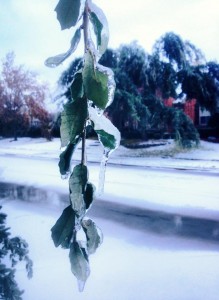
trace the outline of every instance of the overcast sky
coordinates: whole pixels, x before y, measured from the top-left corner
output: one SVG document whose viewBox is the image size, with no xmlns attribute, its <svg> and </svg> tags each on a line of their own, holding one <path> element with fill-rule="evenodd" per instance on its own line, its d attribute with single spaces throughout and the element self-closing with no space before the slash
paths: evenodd
<svg viewBox="0 0 219 300">
<path fill-rule="evenodd" d="M 115 48 L 124 43 L 128 43 L 136 39 L 149 54 L 154 43 L 162 34 L 171 31 L 181 36 L 182 40 L 188 40 L 202 50 L 208 60 L 217 60 L 219 63 L 219 0 L 128 0 L 97 0 L 93 1 L 102 8 L 108 18 L 110 31 L 110 41 L 109 46 Z M 3 58 L 8 51 L 14 51 L 16 55 L 16 62 L 24 64 L 31 69 L 37 70 L 43 78 L 53 82 L 57 79 L 59 75 L 66 66 L 70 62 L 71 58 L 67 61 L 65 65 L 54 69 L 50 69 L 44 66 L 44 60 L 48 57 L 67 51 L 70 44 L 70 40 L 75 29 L 61 31 L 54 9 L 59 0 L 0 0 L 0 37 L 1 41 L 0 52 L 0 58 Z"/>
</svg>

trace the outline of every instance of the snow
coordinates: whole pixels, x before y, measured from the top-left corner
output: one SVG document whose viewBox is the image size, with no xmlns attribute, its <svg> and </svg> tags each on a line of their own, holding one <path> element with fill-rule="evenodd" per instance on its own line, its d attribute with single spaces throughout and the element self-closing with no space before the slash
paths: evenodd
<svg viewBox="0 0 219 300">
<path fill-rule="evenodd" d="M 173 168 L 184 169 L 201 170 L 219 173 L 219 144 L 217 144 L 201 141 L 200 148 L 182 152 L 179 153 L 172 140 L 170 140 L 166 145 L 142 149 L 128 149 L 120 145 L 120 148 L 113 152 L 108 163 L 113 164 L 120 165 L 139 166 L 159 168 Z M 8 139 L 0 139 L 0 155 L 6 154 L 27 156 L 31 157 L 52 158 L 57 159 L 61 146 L 60 141 L 57 137 L 51 143 L 42 138 L 40 139 L 22 138 L 15 142 Z M 100 161 L 103 153 L 103 150 L 99 142 L 95 140 L 87 140 L 87 155 L 90 162 Z M 80 145 L 74 155 L 74 160 L 80 160 L 80 150 L 81 146 Z"/>
<path fill-rule="evenodd" d="M 129 300 L 137 299 L 166 300 L 183 300 L 187 299 L 212 300 L 218 299 L 219 257 L 219 245 L 216 241 L 195 239 L 153 232 L 143 229 L 130 221 L 131 213 L 135 214 L 135 209 L 148 209 L 176 214 L 176 226 L 180 225 L 180 216 L 189 216 L 218 221 L 219 211 L 219 187 L 218 183 L 219 165 L 219 145 L 203 142 L 200 148 L 181 153 L 175 149 L 172 140 L 163 146 L 135 150 L 122 147 L 115 151 L 110 158 L 106 174 L 105 193 L 95 202 L 103 207 L 111 203 L 110 210 L 95 216 L 95 223 L 100 227 L 104 234 L 104 241 L 100 248 L 91 258 L 91 275 L 88 280 L 83 293 L 78 292 L 76 280 L 70 270 L 70 264 L 68 260 L 68 254 L 65 250 L 54 247 L 50 235 L 50 230 L 61 213 L 63 206 L 56 197 L 56 193 L 68 193 L 68 181 L 61 179 L 58 169 L 58 156 L 60 149 L 60 139 L 55 139 L 51 142 L 41 139 L 33 139 L 25 138 L 12 143 L 9 139 L 0 139 L 0 182 L 8 182 L 34 186 L 45 189 L 49 192 L 46 198 L 37 203 L 6 199 L 0 200 L 4 210 L 8 215 L 8 224 L 12 229 L 13 235 L 20 235 L 27 240 L 30 246 L 30 255 L 34 262 L 34 277 L 30 280 L 26 279 L 24 266 L 20 265 L 17 275 L 19 286 L 25 289 L 24 300 L 70 299 L 97 300 L 110 300 L 114 299 Z M 103 150 L 96 140 L 87 141 L 88 148 L 87 153 L 91 180 L 97 187 L 99 167 L 94 161 L 101 160 Z M 119 214 L 112 218 L 113 212 L 117 205 L 120 210 L 124 210 L 124 215 Z M 80 159 L 80 148 L 75 154 L 75 161 Z"/>
<path fill-rule="evenodd" d="M 71 274 L 67 251 L 54 247 L 50 237 L 49 229 L 53 225 L 60 213 L 57 209 L 46 207 L 42 205 L 17 201 L 4 201 L 4 210 L 8 215 L 8 224 L 12 229 L 14 235 L 22 235 L 29 243 L 31 257 L 34 262 L 34 277 L 30 280 L 26 279 L 24 267 L 19 267 L 17 278 L 20 287 L 25 288 L 24 300 L 45 300 L 49 299 L 60 300 L 64 299 L 103 300 L 121 299 L 128 300 L 136 299 L 141 300 L 149 299 L 154 300 L 183 300 L 187 299 L 212 300 L 218 300 L 219 256 L 219 245 L 214 243 L 162 235 L 145 232 L 137 231 L 130 227 L 121 226 L 116 223 L 101 219 L 94 220 L 104 232 L 104 242 L 94 255 L 90 257 L 91 271 L 83 293 L 78 293 L 76 278 Z"/>
</svg>

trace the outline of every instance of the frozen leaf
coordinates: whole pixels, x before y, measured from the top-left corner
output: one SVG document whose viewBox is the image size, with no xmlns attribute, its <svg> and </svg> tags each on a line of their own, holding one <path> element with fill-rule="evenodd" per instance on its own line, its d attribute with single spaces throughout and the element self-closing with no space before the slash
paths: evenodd
<svg viewBox="0 0 219 300">
<path fill-rule="evenodd" d="M 99 47 L 101 44 L 101 34 L 103 27 L 102 23 L 100 22 L 95 13 L 91 12 L 90 15 L 90 19 L 93 25 L 95 34 L 97 39 L 97 46 Z"/>
<path fill-rule="evenodd" d="M 91 219 L 86 219 L 88 220 L 83 220 L 82 225 L 82 227 L 85 233 L 87 240 L 87 248 L 88 254 L 92 254 L 95 253 L 97 248 L 99 247 L 103 240 L 103 236 L 101 231 Z"/>
<path fill-rule="evenodd" d="M 71 54 L 75 52 L 75 50 L 76 50 L 81 38 L 81 28 L 78 28 L 75 33 L 71 41 L 71 45 L 69 50 L 65 53 L 60 54 L 53 57 L 49 57 L 45 62 L 45 66 L 53 68 L 56 67 L 59 65 L 68 58 Z"/>
<path fill-rule="evenodd" d="M 98 135 L 98 137 L 101 143 L 104 147 L 108 149 L 113 150 L 116 148 L 117 148 L 117 141 L 114 135 L 111 134 L 103 130 L 95 130 Z"/>
<path fill-rule="evenodd" d="M 69 142 L 74 144 L 76 139 L 79 134 L 80 136 L 84 129 L 84 125 L 86 121 L 88 113 L 87 110 L 87 100 L 84 98 L 78 98 L 78 99 L 72 102 L 68 103 L 64 105 L 64 110 L 61 115 L 61 126 L 60 130 L 61 136 L 61 146 L 63 147 L 67 146 Z"/>
<path fill-rule="evenodd" d="M 78 281 L 79 291 L 82 292 L 86 281 L 90 274 L 90 270 L 88 256 L 86 252 L 85 248 L 81 247 L 81 245 L 76 241 L 75 241 L 71 244 L 70 249 L 69 257 L 71 265 L 71 270 L 73 274 L 74 274 Z"/>
<path fill-rule="evenodd" d="M 99 64 L 97 64 L 96 67 L 97 70 L 102 73 L 106 75 L 107 75 L 107 82 L 108 96 L 108 100 L 106 104 L 105 108 L 109 106 L 113 102 L 114 96 L 116 85 L 114 78 L 114 74 L 112 70 L 109 68 L 103 66 Z"/>
<path fill-rule="evenodd" d="M 74 152 L 77 146 L 81 139 L 80 137 L 76 137 L 75 142 L 73 143 L 69 143 L 65 150 L 60 154 L 59 161 L 59 166 L 60 174 L 63 175 L 68 175 L 70 171 L 71 159 Z"/>
<path fill-rule="evenodd" d="M 89 117 L 93 124 L 94 128 L 94 129 L 98 135 L 99 140 L 100 142 L 103 146 L 105 150 L 109 154 L 118 147 L 120 143 L 121 137 L 119 130 L 112 124 L 110 120 L 103 115 L 98 115 L 97 111 L 93 107 L 89 107 Z"/>
<path fill-rule="evenodd" d="M 100 8 L 90 1 L 89 0 L 90 19 L 92 23 L 94 28 L 94 32 L 96 36 L 97 42 L 97 49 L 99 53 L 99 58 L 106 50 L 108 45 L 109 39 L 109 31 L 108 22 L 106 17 L 104 13 L 101 8 Z"/>
<path fill-rule="evenodd" d="M 75 212 L 80 219 L 83 218 L 84 215 L 86 211 L 86 205 L 84 199 L 84 194 L 88 179 L 88 171 L 86 166 L 81 164 L 80 164 L 76 166 L 75 166 L 69 180 L 70 196 L 72 207 Z"/>
<path fill-rule="evenodd" d="M 109 104 L 109 102 L 111 102 L 112 95 L 112 91 L 114 96 L 115 85 L 114 83 L 114 88 L 113 90 L 112 83 L 112 71 L 108 68 L 104 67 L 100 67 L 100 65 L 96 65 L 95 62 L 94 56 L 88 51 L 85 55 L 85 65 L 83 71 L 83 80 L 85 92 L 88 99 L 93 101 L 93 102 L 97 107 L 101 109 L 105 109 Z"/>
<path fill-rule="evenodd" d="M 55 10 L 57 14 L 57 18 L 60 23 L 61 27 L 62 30 L 70 28 L 73 26 L 75 26 L 79 18 L 80 13 L 80 9 L 81 1 L 79 0 L 60 0 L 55 9 Z"/>
<path fill-rule="evenodd" d="M 57 248 L 60 244 L 63 248 L 69 248 L 70 246 L 70 242 L 72 238 L 73 234 L 73 231 L 75 223 L 75 214 L 71 206 L 68 206 L 68 207 L 64 209 L 62 214 L 55 224 L 52 228 L 51 230 L 52 232 L 52 238 L 55 245 Z"/>
<path fill-rule="evenodd" d="M 76 100 L 76 99 L 81 98 L 82 98 L 84 94 L 83 85 L 82 73 L 83 72 L 79 71 L 74 75 L 74 78 L 71 85 L 70 90 L 71 90 L 71 94 L 72 98 Z"/>
<path fill-rule="evenodd" d="M 95 197 L 95 186 L 91 183 L 88 182 L 86 188 L 84 196 L 85 206 L 86 204 L 86 209 L 87 211 L 90 207 Z"/>
</svg>

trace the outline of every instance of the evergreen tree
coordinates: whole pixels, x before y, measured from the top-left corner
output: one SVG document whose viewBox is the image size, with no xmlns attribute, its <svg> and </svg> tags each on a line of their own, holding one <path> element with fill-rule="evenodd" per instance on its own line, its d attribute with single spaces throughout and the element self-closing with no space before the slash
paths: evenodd
<svg viewBox="0 0 219 300">
<path fill-rule="evenodd" d="M 32 262 L 28 255 L 28 245 L 25 240 L 24 240 L 19 237 L 15 237 L 11 238 L 9 228 L 5 227 L 6 218 L 6 214 L 0 212 L 0 299 L 11 300 L 21 300 L 22 298 L 23 291 L 20 290 L 15 279 L 16 266 L 19 261 L 25 261 L 28 278 L 32 278 Z M 0 205 L 0 209 L 2 208 Z"/>
<path fill-rule="evenodd" d="M 184 112 L 178 108 L 173 108 L 166 107 L 164 103 L 169 97 L 181 99 L 188 101 L 195 98 L 199 106 L 210 111 L 213 117 L 213 124 L 217 118 L 217 112 L 219 109 L 219 67 L 215 62 L 207 63 L 203 54 L 198 48 L 188 41 L 183 41 L 181 37 L 172 32 L 169 32 L 162 36 L 155 44 L 151 55 L 149 55 L 135 42 L 128 45 L 123 45 L 115 50 L 110 49 L 105 52 L 100 61 L 105 66 L 112 68 L 115 74 L 116 82 L 116 89 L 114 101 L 106 110 L 108 116 L 119 129 L 123 137 L 137 137 L 146 138 L 149 133 L 154 132 L 159 132 L 161 136 L 172 128 L 171 135 L 175 137 L 179 145 L 186 146 L 197 144 L 199 140 L 199 135 L 194 125 Z M 77 67 L 83 62 L 78 59 L 76 59 L 65 73 L 61 77 L 60 82 L 68 85 L 70 81 L 66 80 L 69 70 L 73 70 L 78 71 Z M 65 95 L 68 97 L 68 91 Z"/>
<path fill-rule="evenodd" d="M 134 42 L 129 45 L 122 45 L 116 52 L 111 50 L 102 58 L 102 63 L 107 66 L 110 63 L 115 74 L 116 82 L 116 90 L 113 104 L 107 109 L 108 115 L 113 121 L 120 131 L 123 137 L 141 137 L 143 132 L 145 132 L 149 115 L 148 108 L 143 104 L 142 92 L 144 88 L 145 76 L 145 71 L 147 59 L 147 55 L 143 49 L 138 46 L 136 42 Z"/>
</svg>

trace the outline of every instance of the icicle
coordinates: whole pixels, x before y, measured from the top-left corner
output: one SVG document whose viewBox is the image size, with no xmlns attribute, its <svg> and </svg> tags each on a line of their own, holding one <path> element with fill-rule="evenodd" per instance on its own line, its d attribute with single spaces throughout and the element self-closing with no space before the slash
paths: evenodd
<svg viewBox="0 0 219 300">
<path fill-rule="evenodd" d="M 78 286 L 78 288 L 79 292 L 83 292 L 85 285 L 86 282 L 81 280 L 77 280 Z"/>
<path fill-rule="evenodd" d="M 104 191 L 105 175 L 106 171 L 106 167 L 109 156 L 109 151 L 104 150 L 104 153 L 101 161 L 99 175 L 98 189 L 97 193 L 99 197 L 100 196 L 102 195 Z"/>
</svg>

